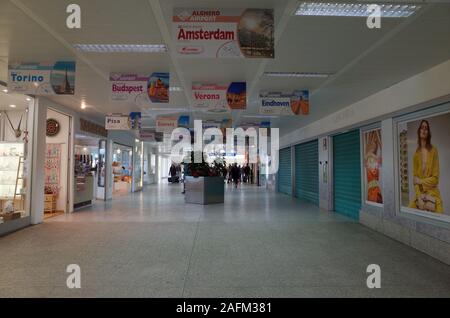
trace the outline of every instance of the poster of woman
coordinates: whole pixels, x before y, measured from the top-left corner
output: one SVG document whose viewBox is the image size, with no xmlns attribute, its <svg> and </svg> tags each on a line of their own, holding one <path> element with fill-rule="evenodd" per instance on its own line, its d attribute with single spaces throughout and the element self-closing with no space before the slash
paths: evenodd
<svg viewBox="0 0 450 318">
<path fill-rule="evenodd" d="M 402 206 L 405 210 L 423 212 L 428 214 L 441 215 L 450 215 L 450 173 L 449 169 L 450 159 L 450 141 L 448 137 L 450 122 L 450 113 L 444 114 L 412 121 L 400 124 L 399 128 L 400 140 L 400 150 Z"/>
<path fill-rule="evenodd" d="M 381 180 L 382 154 L 382 148 L 381 129 L 377 128 L 378 129 L 371 130 L 364 133 L 364 164 L 365 180 L 366 198 L 366 202 L 370 204 L 380 205 L 383 204 L 383 198 Z"/>
</svg>

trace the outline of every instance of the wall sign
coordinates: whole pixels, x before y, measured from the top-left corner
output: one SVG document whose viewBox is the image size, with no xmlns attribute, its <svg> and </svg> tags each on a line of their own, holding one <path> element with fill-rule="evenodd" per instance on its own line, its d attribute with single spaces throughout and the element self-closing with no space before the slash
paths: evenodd
<svg viewBox="0 0 450 318">
<path fill-rule="evenodd" d="M 294 90 L 290 91 L 286 90 L 282 90 L 278 91 L 261 91 L 260 94 L 261 103 L 260 108 L 260 114 L 279 115 L 309 115 L 310 108 L 309 99 L 309 90 Z"/>
<path fill-rule="evenodd" d="M 106 130 L 130 130 L 131 128 L 131 124 L 129 115 L 119 114 L 112 114 L 105 117 L 105 126 Z"/>
<path fill-rule="evenodd" d="M 192 86 L 192 96 L 194 103 L 194 107 L 198 110 L 215 113 L 224 112 L 231 110 L 246 109 L 246 82 L 234 82 L 229 84 L 210 84 L 194 83 Z"/>
<path fill-rule="evenodd" d="M 363 140 L 364 164 L 363 162 L 364 171 L 365 199 L 366 203 L 374 205 L 383 205 L 382 180 L 381 181 L 382 173 L 382 148 L 381 129 L 377 128 L 363 133 L 364 142 Z"/>
<path fill-rule="evenodd" d="M 102 126 L 84 119 L 82 118 L 80 118 L 80 130 L 86 132 L 90 133 L 103 137 L 107 137 L 108 135 L 108 133 L 106 129 Z"/>
<path fill-rule="evenodd" d="M 173 24 L 172 31 L 177 50 L 175 52 L 178 57 L 199 57 L 228 58 L 274 58 L 274 9 L 210 9 L 188 8 L 175 8 L 173 12 L 173 16 L 172 20 Z"/>
<path fill-rule="evenodd" d="M 9 74 L 8 89 L 15 93 L 38 95 L 75 95 L 75 82 L 76 62 L 71 62 L 61 61 L 54 64 L 32 63 L 12 63 L 8 66 Z"/>
<path fill-rule="evenodd" d="M 47 119 L 46 124 L 46 135 L 49 137 L 53 137 L 57 135 L 60 131 L 60 125 L 58 121 L 54 119 Z"/>
<path fill-rule="evenodd" d="M 112 73 L 110 75 L 110 100 L 113 102 L 130 102 L 140 106 L 148 106 L 152 103 L 169 103 L 169 85 L 170 77 L 169 73 L 154 73 L 149 76 L 147 75 Z"/>
</svg>

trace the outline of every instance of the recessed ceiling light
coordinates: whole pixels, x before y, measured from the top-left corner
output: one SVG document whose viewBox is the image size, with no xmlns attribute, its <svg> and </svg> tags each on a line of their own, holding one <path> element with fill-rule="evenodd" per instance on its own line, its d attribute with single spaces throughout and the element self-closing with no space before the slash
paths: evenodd
<svg viewBox="0 0 450 318">
<path fill-rule="evenodd" d="M 73 44 L 74 48 L 82 52 L 95 53 L 162 53 L 167 52 L 167 48 L 165 44 L 144 44 L 140 45 L 136 44 Z"/>
<path fill-rule="evenodd" d="M 81 109 L 86 109 L 87 106 L 86 105 L 84 102 L 82 102 L 81 107 Z"/>
<path fill-rule="evenodd" d="M 7 89 L 3 89 L 4 94 L 5 93 L 8 93 L 8 90 Z"/>
<path fill-rule="evenodd" d="M 332 75 L 331 73 L 325 73 L 307 72 L 265 72 L 264 74 L 265 76 L 274 77 L 309 77 L 324 78 L 328 77 Z"/>
<path fill-rule="evenodd" d="M 16 105 L 12 104 L 10 105 L 9 106 L 9 107 L 14 108 L 16 108 Z"/>
<path fill-rule="evenodd" d="M 26 100 L 27 101 L 31 101 L 31 98 L 27 97 Z"/>
<path fill-rule="evenodd" d="M 179 92 L 183 91 L 183 88 L 182 87 L 174 86 L 170 86 L 169 90 L 172 92 Z"/>
<path fill-rule="evenodd" d="M 360 3 L 338 3 L 316 2 L 302 2 L 299 6 L 295 14 L 301 16 L 334 16 L 357 17 L 367 17 L 371 14 L 373 14 L 373 10 L 368 10 L 371 3 L 364 4 Z M 402 18 L 408 17 L 421 8 L 419 5 L 399 4 L 381 4 L 376 4 L 380 7 L 381 17 Z"/>
</svg>

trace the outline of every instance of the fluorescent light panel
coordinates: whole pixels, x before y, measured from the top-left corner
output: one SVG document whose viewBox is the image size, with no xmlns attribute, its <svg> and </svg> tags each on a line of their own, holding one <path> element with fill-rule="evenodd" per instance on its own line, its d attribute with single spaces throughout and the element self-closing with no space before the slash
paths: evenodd
<svg viewBox="0 0 450 318">
<path fill-rule="evenodd" d="M 265 76 L 274 77 L 307 77 L 322 78 L 326 78 L 332 75 L 331 73 L 324 73 L 306 72 L 265 72 L 264 74 Z"/>
<path fill-rule="evenodd" d="M 372 12 L 367 10 L 372 3 L 341 3 L 319 2 L 302 2 L 294 15 L 305 16 L 334 16 L 357 17 L 368 17 Z M 407 4 L 383 4 L 379 4 L 381 11 L 381 17 L 402 18 L 408 17 L 421 8 L 420 6 Z"/>
<path fill-rule="evenodd" d="M 74 48 L 82 52 L 95 53 L 162 53 L 167 52 L 167 47 L 163 44 L 73 44 Z"/>
<path fill-rule="evenodd" d="M 182 87 L 174 86 L 170 86 L 169 91 L 174 92 L 179 92 L 183 91 L 183 88 Z"/>
</svg>

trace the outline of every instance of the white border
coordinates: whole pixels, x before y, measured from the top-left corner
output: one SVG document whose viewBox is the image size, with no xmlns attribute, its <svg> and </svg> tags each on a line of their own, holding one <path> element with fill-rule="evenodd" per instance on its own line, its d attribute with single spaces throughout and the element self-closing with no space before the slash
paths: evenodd
<svg viewBox="0 0 450 318">
<path fill-rule="evenodd" d="M 443 115 L 450 113 L 450 104 L 449 102 L 427 109 L 402 116 L 398 118 L 394 118 L 394 161 L 395 181 L 397 204 L 397 215 L 416 215 L 431 220 L 435 220 L 449 224 L 450 222 L 450 215 L 429 212 L 425 212 L 407 207 L 402 206 L 401 197 L 399 158 L 399 131 L 398 126 L 401 124 L 405 124 L 422 119 L 426 119 Z"/>
</svg>

